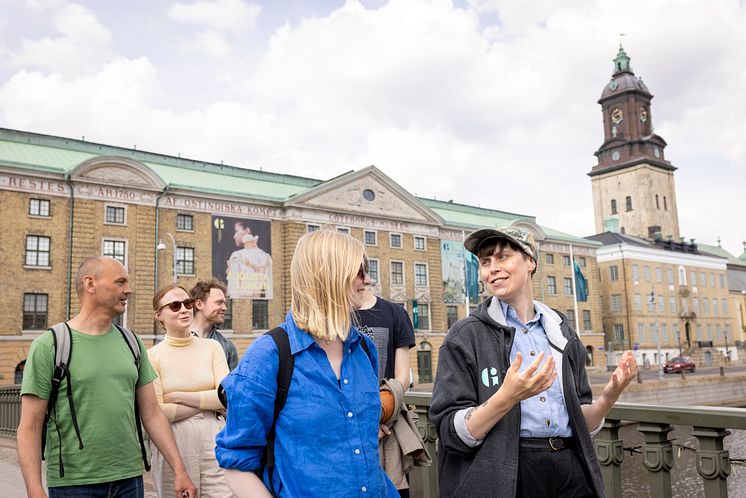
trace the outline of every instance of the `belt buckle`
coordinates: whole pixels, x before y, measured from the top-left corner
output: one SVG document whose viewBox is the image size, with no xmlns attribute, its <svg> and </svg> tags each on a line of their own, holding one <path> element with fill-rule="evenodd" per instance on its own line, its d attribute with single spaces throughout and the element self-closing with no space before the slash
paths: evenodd
<svg viewBox="0 0 746 498">
<path fill-rule="evenodd" d="M 554 451 L 558 451 L 562 449 L 564 449 L 564 441 L 560 438 L 549 438 L 549 445 L 553 452 Z"/>
</svg>

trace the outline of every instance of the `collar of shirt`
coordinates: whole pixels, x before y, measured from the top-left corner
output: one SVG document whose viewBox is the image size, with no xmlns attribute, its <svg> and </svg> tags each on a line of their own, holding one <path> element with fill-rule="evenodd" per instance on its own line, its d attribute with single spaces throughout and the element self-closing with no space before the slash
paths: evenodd
<svg viewBox="0 0 746 498">
<path fill-rule="evenodd" d="M 515 322 L 523 326 L 528 326 L 536 324 L 542 324 L 542 312 L 536 304 L 536 302 L 533 303 L 534 313 L 534 318 L 525 324 L 523 324 L 517 316 L 517 312 L 513 307 L 502 301 L 499 302 L 502 308 L 503 314 L 507 322 Z M 509 323 L 508 325 L 514 326 Z"/>
<path fill-rule="evenodd" d="M 288 312 L 282 326 L 288 334 L 291 354 L 295 354 L 310 347 L 315 341 L 312 335 L 306 331 L 299 328 L 293 318 L 291 312 Z M 347 338 L 344 342 L 345 349 L 349 348 L 352 352 L 356 349 L 361 339 L 361 334 L 353 327 L 351 327 Z"/>
</svg>

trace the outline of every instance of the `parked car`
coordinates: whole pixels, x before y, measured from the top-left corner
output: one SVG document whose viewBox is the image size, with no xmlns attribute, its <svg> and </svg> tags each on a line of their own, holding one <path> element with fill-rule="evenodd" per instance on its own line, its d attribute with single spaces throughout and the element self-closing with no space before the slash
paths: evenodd
<svg viewBox="0 0 746 498">
<path fill-rule="evenodd" d="M 675 357 L 667 361 L 664 365 L 663 369 L 666 374 L 670 372 L 677 373 L 684 371 L 695 372 L 696 366 L 692 358 L 687 356 L 681 357 Z"/>
</svg>

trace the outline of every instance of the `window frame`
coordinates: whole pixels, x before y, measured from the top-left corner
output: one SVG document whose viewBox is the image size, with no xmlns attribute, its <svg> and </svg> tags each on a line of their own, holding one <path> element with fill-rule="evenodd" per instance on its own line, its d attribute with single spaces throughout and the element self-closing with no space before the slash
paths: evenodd
<svg viewBox="0 0 746 498">
<path fill-rule="evenodd" d="M 380 284 L 380 262 L 378 258 L 368 258 L 369 264 L 369 272 L 368 274 L 374 284 Z M 374 272 L 370 270 L 372 270 L 375 265 L 375 279 L 374 276 Z"/>
<path fill-rule="evenodd" d="M 38 234 L 27 234 L 25 238 L 24 255 L 24 268 L 38 268 L 47 269 L 51 268 L 52 261 L 51 260 L 51 249 L 52 245 L 51 240 L 51 236 Z M 46 264 L 40 264 L 39 262 L 41 254 L 46 254 Z M 29 248 L 29 243 L 32 238 L 35 239 L 36 247 L 33 249 Z M 47 245 L 46 250 L 40 249 L 40 241 L 45 240 Z M 35 255 L 35 262 L 31 263 L 29 261 L 29 255 Z"/>
<path fill-rule="evenodd" d="M 393 249 L 403 249 L 403 235 L 404 234 L 400 233 L 391 232 L 390 234 L 389 232 L 389 247 Z M 393 244 L 394 237 L 398 237 L 399 242 L 398 246 Z"/>
<path fill-rule="evenodd" d="M 29 292 L 28 293 L 24 292 L 22 298 L 22 330 L 44 330 L 48 328 L 49 312 L 49 296 L 47 293 Z M 27 310 L 27 297 L 33 297 L 34 310 Z M 43 311 L 39 309 L 39 302 L 42 295 L 44 298 L 44 309 Z M 31 323 L 27 325 L 27 314 L 31 313 Z M 43 325 L 37 325 L 37 321 L 43 316 Z"/>
<path fill-rule="evenodd" d="M 425 236 L 418 235 L 414 235 L 413 238 L 413 250 L 418 251 L 426 251 L 427 249 L 427 241 Z M 418 249 L 418 241 L 422 241 L 422 247 Z"/>
<path fill-rule="evenodd" d="M 185 213 L 177 213 L 176 218 L 176 230 L 183 232 L 194 232 L 194 215 Z M 181 226 L 180 228 L 180 220 L 189 220 L 189 227 Z"/>
<path fill-rule="evenodd" d="M 378 246 L 378 241 L 377 232 L 376 230 L 372 230 L 364 229 L 363 234 L 363 241 L 364 245 L 369 246 Z M 369 234 L 371 234 L 374 242 L 370 243 L 368 242 L 367 238 Z"/>
<path fill-rule="evenodd" d="M 252 331 L 263 331 L 269 329 L 269 304 L 268 300 L 258 299 L 252 299 Z M 257 305 L 261 304 L 260 305 L 265 309 L 257 310 Z M 259 323 L 257 319 L 258 317 L 263 319 L 262 323 Z M 265 327 L 261 327 L 261 325 L 265 325 Z M 256 312 L 260 310 L 260 313 Z M 262 318 L 262 313 L 264 315 Z"/>
<path fill-rule="evenodd" d="M 429 265 L 424 262 L 419 262 L 415 261 L 417 262 L 413 262 L 413 269 L 414 285 L 417 287 L 429 287 Z M 424 266 L 424 275 L 425 283 L 423 284 L 418 283 L 418 276 L 420 277 L 423 275 L 418 275 L 418 267 L 423 268 Z"/>
<path fill-rule="evenodd" d="M 29 198 L 28 216 L 36 218 L 51 218 L 51 200 L 47 199 L 39 198 Z M 37 204 L 37 213 L 32 212 L 32 207 L 35 200 Z M 46 206 L 46 214 L 42 214 L 41 206 Z"/>
<path fill-rule="evenodd" d="M 123 226 L 127 226 L 127 205 L 110 203 L 105 203 L 104 208 L 104 225 Z M 110 209 L 114 210 L 115 215 L 113 221 L 109 219 L 109 211 Z M 116 213 L 120 212 L 121 209 L 122 221 L 117 221 Z"/>
<path fill-rule="evenodd" d="M 181 276 L 196 276 L 195 263 L 195 248 L 190 246 L 181 246 L 177 245 L 176 250 L 176 255 L 175 259 L 176 263 L 176 275 Z M 186 271 L 188 269 L 187 264 L 191 263 L 192 272 L 190 273 Z M 187 254 L 191 254 L 191 260 L 186 258 Z M 186 256 L 180 259 L 180 255 Z"/>
<path fill-rule="evenodd" d="M 101 242 L 101 255 L 111 257 L 120 261 L 127 269 L 128 255 L 128 243 L 127 239 L 118 238 L 114 237 L 102 237 Z M 111 242 L 115 246 L 118 244 L 124 244 L 124 255 L 123 257 L 124 261 L 120 260 L 116 255 L 106 254 L 105 249 L 107 242 Z"/>
<path fill-rule="evenodd" d="M 406 284 L 405 265 L 404 261 L 398 260 L 390 260 L 390 284 L 393 286 L 405 286 Z M 394 276 L 394 265 L 400 265 L 401 271 L 401 282 L 396 282 Z"/>
</svg>

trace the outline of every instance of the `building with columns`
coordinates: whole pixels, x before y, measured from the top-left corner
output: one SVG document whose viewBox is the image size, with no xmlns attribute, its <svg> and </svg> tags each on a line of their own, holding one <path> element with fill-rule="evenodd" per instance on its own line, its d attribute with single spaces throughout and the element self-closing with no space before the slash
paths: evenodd
<svg viewBox="0 0 746 498">
<path fill-rule="evenodd" d="M 340 230 L 364 242 L 370 261 L 376 293 L 405 307 L 416 327 L 417 346 L 410 351 L 415 382 L 429 383 L 434 376 L 438 350 L 451 323 L 467 314 L 467 307 L 482 298 L 478 287 L 467 297 L 466 264 L 462 242 L 465 233 L 478 228 L 519 224 L 535 233 L 542 259 L 535 280 L 536 294 L 580 325 L 580 335 L 588 347 L 590 365 L 605 368 L 604 343 L 596 250 L 601 244 L 539 225 L 533 216 L 415 197 L 373 165 L 326 181 L 199 161 L 133 149 L 0 128 L 0 250 L 5 261 L 0 270 L 0 304 L 6 311 L 0 317 L 0 384 L 12 383 L 21 375 L 30 342 L 49 326 L 72 316 L 79 310 L 73 280 L 79 264 L 88 256 L 107 255 L 119 259 L 129 270 L 134 292 L 119 323 L 139 333 L 148 346 L 162 333 L 154 324 L 151 300 L 156 288 L 175 281 L 188 289 L 199 279 L 214 276 L 227 282 L 232 296 L 224 330 L 242 353 L 255 337 L 282 321 L 290 305 L 289 264 L 297 241 L 305 232 L 321 229 Z M 571 249 L 589 283 L 590 297 L 579 304 L 576 320 L 569 257 Z"/>
</svg>

